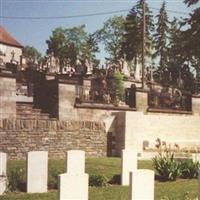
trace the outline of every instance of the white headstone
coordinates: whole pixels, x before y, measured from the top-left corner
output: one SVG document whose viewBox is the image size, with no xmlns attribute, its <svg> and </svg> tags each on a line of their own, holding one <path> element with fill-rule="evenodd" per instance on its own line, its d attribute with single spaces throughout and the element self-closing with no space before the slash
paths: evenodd
<svg viewBox="0 0 200 200">
<path fill-rule="evenodd" d="M 5 153 L 0 152 L 0 176 L 3 175 L 7 176 L 6 175 L 6 173 L 7 169 L 6 171 L 7 167 L 7 154 Z"/>
<path fill-rule="evenodd" d="M 6 191 L 7 179 L 6 177 L 1 177 L 0 175 L 0 195 L 1 195 Z"/>
<path fill-rule="evenodd" d="M 47 192 L 47 188 L 48 170 L 48 152 L 44 151 L 34 151 L 28 153 L 27 170 L 27 192 L 30 193 L 40 193 Z"/>
<path fill-rule="evenodd" d="M 136 150 L 129 149 L 126 149 L 122 150 L 122 164 L 121 171 L 122 169 L 121 176 L 121 184 L 124 185 L 129 185 L 129 174 L 131 171 L 135 171 L 137 168 L 137 154 Z"/>
<path fill-rule="evenodd" d="M 141 68 L 142 70 L 141 64 L 137 64 L 136 66 L 135 73 L 135 79 L 139 81 L 140 79 L 141 81 Z"/>
<path fill-rule="evenodd" d="M 128 68 L 128 64 L 126 60 L 124 60 L 123 63 L 122 71 L 125 76 L 129 77 L 130 76 L 130 72 Z"/>
<path fill-rule="evenodd" d="M 85 153 L 84 151 L 76 150 L 71 150 L 67 152 L 67 173 L 59 175 L 59 200 L 88 200 L 88 182 L 89 176 L 85 172 Z"/>
<path fill-rule="evenodd" d="M 82 173 L 84 174 L 74 174 L 67 173 L 59 175 L 59 200 L 88 200 L 88 174 Z"/>
<path fill-rule="evenodd" d="M 129 195 L 129 200 L 154 200 L 154 171 L 150 170 L 142 169 L 141 170 L 137 170 L 132 172 L 130 172 L 130 178 Z"/>
<path fill-rule="evenodd" d="M 198 200 L 200 200 L 200 171 L 199 169 L 198 176 Z"/>
<path fill-rule="evenodd" d="M 193 162 L 200 162 L 200 154 L 198 153 L 194 153 L 193 155 L 192 153 L 192 158 Z"/>
<path fill-rule="evenodd" d="M 7 154 L 5 153 L 0 152 L 0 195 L 4 193 L 6 191 L 7 179 L 6 175 L 7 169 Z"/>
<path fill-rule="evenodd" d="M 85 152 L 81 150 L 69 150 L 66 155 L 66 172 L 72 174 L 81 174 L 85 173 Z"/>
</svg>

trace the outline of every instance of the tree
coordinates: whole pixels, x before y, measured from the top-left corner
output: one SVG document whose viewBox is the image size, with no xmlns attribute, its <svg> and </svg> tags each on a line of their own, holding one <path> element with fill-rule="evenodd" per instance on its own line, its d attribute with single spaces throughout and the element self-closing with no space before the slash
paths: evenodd
<svg viewBox="0 0 200 200">
<path fill-rule="evenodd" d="M 55 29 L 52 33 L 52 36 L 46 41 L 48 45 L 47 53 L 52 53 L 53 51 L 54 56 L 59 59 L 60 65 L 61 67 L 68 63 L 72 66 L 75 66 L 76 62 L 78 58 L 84 61 L 87 59 L 91 61 L 95 58 L 95 52 L 99 51 L 98 50 L 98 47 L 92 35 L 90 35 L 83 29 L 85 29 L 85 25 L 65 29 L 60 27 Z"/>
<path fill-rule="evenodd" d="M 120 56 L 120 51 L 122 40 L 123 35 L 124 31 L 124 20 L 123 16 L 116 16 L 109 18 L 104 24 L 102 28 L 96 31 L 96 37 L 97 37 L 99 42 L 103 42 L 103 43 L 105 46 L 105 50 L 109 53 L 109 57 L 108 59 L 111 63 L 118 64 Z"/>
<path fill-rule="evenodd" d="M 41 62 L 42 62 L 42 55 L 38 52 L 36 48 L 32 46 L 25 46 L 23 49 L 23 56 L 25 56 L 27 61 L 27 64 L 37 64 Z"/>
<path fill-rule="evenodd" d="M 123 100 L 124 92 L 124 87 L 123 76 L 120 72 L 116 72 L 113 74 L 115 89 L 116 96 L 119 100 Z"/>
<path fill-rule="evenodd" d="M 141 59 L 142 50 L 143 36 L 143 0 L 139 0 L 136 4 L 130 11 L 126 18 L 125 23 L 125 32 L 123 36 L 122 50 L 122 54 L 125 54 L 128 61 L 132 61 L 134 59 L 136 64 L 138 61 L 138 59 Z M 148 57 L 151 53 L 152 42 L 152 38 L 151 34 L 154 29 L 153 21 L 152 18 L 151 11 L 150 11 L 147 3 L 145 3 L 145 11 L 146 9 L 145 16 L 146 25 L 145 40 L 145 53 Z"/>
<path fill-rule="evenodd" d="M 197 77 L 200 78 L 200 47 L 199 49 L 200 43 L 200 36 L 199 38 L 200 32 L 200 7 L 198 7 L 190 14 L 190 18 L 186 20 L 186 25 L 190 27 L 186 29 L 186 30 L 182 32 L 182 35 L 185 41 L 184 43 L 184 47 L 187 52 L 187 61 L 190 62 L 191 66 L 192 66 L 196 69 Z M 185 0 L 185 3 L 189 6 L 191 6 L 196 4 L 200 1 L 198 0 Z"/>
<path fill-rule="evenodd" d="M 199 0 L 186 0 L 184 1 L 187 5 L 188 3 L 188 6 L 190 6 L 199 2 Z"/>
<path fill-rule="evenodd" d="M 141 46 L 141 36 L 137 33 L 140 32 L 141 34 L 141 31 L 139 30 L 137 14 L 136 13 L 135 8 L 132 8 L 126 18 L 126 20 L 124 24 L 125 28 L 125 32 L 123 36 L 123 40 L 121 48 L 121 54 L 125 54 L 128 61 L 133 61 L 131 60 L 135 59 L 135 63 L 137 63 L 138 52 L 140 52 L 137 50 L 141 49 L 140 44 Z"/>
<path fill-rule="evenodd" d="M 155 40 L 154 38 L 155 46 L 155 51 L 154 55 L 155 57 L 159 57 L 159 61 L 160 69 L 167 67 L 168 59 L 168 43 L 167 41 L 169 37 L 169 25 L 168 27 L 169 22 L 167 14 L 165 7 L 165 3 L 164 1 L 161 7 L 158 15 L 156 16 L 158 20 L 156 26 L 156 33 L 154 34 Z"/>
</svg>

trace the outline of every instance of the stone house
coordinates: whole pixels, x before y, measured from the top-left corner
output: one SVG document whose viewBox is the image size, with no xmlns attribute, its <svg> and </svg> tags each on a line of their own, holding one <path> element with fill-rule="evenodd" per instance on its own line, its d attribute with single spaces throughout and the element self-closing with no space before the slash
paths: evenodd
<svg viewBox="0 0 200 200">
<path fill-rule="evenodd" d="M 5 27 L 0 26 L 0 63 L 3 64 L 10 63 L 17 64 L 17 65 L 21 64 L 21 59 L 23 46 L 12 36 L 3 28 Z"/>
</svg>

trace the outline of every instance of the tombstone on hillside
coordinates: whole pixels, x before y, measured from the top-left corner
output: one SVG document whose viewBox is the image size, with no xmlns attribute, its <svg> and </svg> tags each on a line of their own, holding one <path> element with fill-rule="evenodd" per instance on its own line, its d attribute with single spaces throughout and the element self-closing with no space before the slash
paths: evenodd
<svg viewBox="0 0 200 200">
<path fill-rule="evenodd" d="M 129 200 L 154 200 L 154 171 L 150 170 L 143 169 L 141 170 L 136 170 L 132 172 L 130 172 L 130 178 L 129 195 Z"/>
<path fill-rule="evenodd" d="M 48 170 L 48 152 L 44 151 L 31 151 L 33 152 L 28 152 L 27 165 L 27 192 L 30 193 L 42 193 L 47 192 L 47 188 Z"/>
<path fill-rule="evenodd" d="M 137 168 L 137 154 L 136 150 L 129 149 L 125 149 L 123 150 L 122 151 L 122 160 L 121 160 L 122 162 L 121 167 L 122 165 L 121 170 L 122 170 L 121 173 L 121 185 L 129 185 L 129 174 L 131 171 L 135 171 Z"/>
<path fill-rule="evenodd" d="M 7 154 L 5 153 L 0 152 L 0 175 L 5 175 L 6 177 L 7 167 Z"/>
<path fill-rule="evenodd" d="M 84 151 L 76 150 L 71 150 L 67 152 L 67 154 L 66 173 L 59 175 L 59 200 L 70 200 L 74 199 L 81 200 L 88 200 L 88 180 L 89 176 L 85 172 L 85 153 Z"/>
<path fill-rule="evenodd" d="M 136 80 L 140 81 L 141 79 L 141 71 L 142 67 L 141 64 L 137 64 L 136 67 L 134 75 L 135 76 L 135 80 Z"/>
<path fill-rule="evenodd" d="M 200 162 L 200 154 L 198 153 L 194 153 L 193 155 L 192 153 L 192 158 L 193 162 Z"/>
<path fill-rule="evenodd" d="M 7 167 L 7 154 L 5 153 L 0 152 L 0 195 L 4 193 L 6 190 L 6 186 L 7 180 L 6 173 L 7 169 L 6 171 Z"/>
</svg>

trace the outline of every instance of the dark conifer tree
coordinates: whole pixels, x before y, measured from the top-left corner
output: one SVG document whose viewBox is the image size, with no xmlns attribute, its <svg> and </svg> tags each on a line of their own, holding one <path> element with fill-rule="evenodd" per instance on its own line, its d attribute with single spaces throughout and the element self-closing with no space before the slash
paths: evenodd
<svg viewBox="0 0 200 200">
<path fill-rule="evenodd" d="M 167 67 L 168 59 L 168 53 L 169 35 L 169 22 L 167 14 L 165 7 L 165 3 L 164 1 L 157 16 L 156 16 L 158 20 L 156 26 L 156 32 L 154 36 L 156 38 L 154 39 L 155 45 L 155 51 L 154 55 L 155 57 L 159 57 L 159 66 L 161 70 Z"/>
<path fill-rule="evenodd" d="M 139 58 L 140 60 L 141 56 L 142 50 L 143 33 L 142 35 L 143 29 L 143 21 L 142 4 L 143 0 L 139 0 L 136 4 L 130 11 L 126 18 L 125 25 L 125 31 L 122 44 L 122 49 L 121 53 L 126 55 L 126 60 L 130 61 L 134 60 L 136 64 Z M 145 52 L 147 56 L 148 55 L 152 52 L 150 52 L 150 48 L 152 43 L 152 38 L 151 33 L 154 29 L 152 15 L 147 3 L 145 3 L 145 11 L 146 9 L 145 15 L 146 19 L 145 46 Z"/>
<path fill-rule="evenodd" d="M 197 7 L 199 2 L 200 2 L 199 0 L 185 0 L 185 3 L 189 6 L 195 5 L 196 6 L 192 13 L 190 14 L 190 18 L 186 20 L 186 24 L 190 27 L 186 30 L 182 32 L 182 36 L 184 39 L 184 48 L 187 53 L 187 59 L 196 70 L 197 76 L 200 79 L 200 37 L 200 7 Z"/>
</svg>

